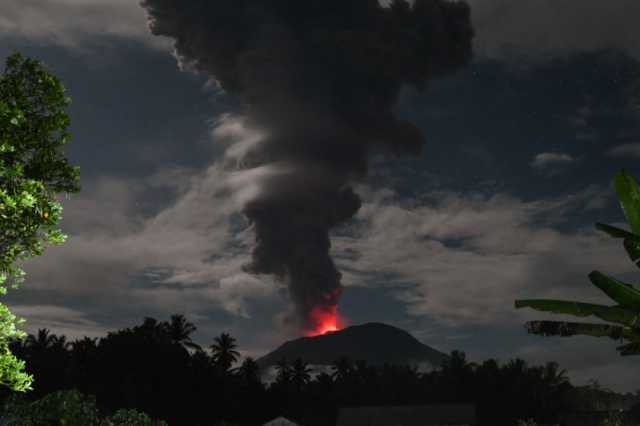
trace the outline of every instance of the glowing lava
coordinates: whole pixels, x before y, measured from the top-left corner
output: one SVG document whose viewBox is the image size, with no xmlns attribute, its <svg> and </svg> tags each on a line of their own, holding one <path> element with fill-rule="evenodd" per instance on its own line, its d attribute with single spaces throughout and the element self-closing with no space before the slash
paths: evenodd
<svg viewBox="0 0 640 426">
<path fill-rule="evenodd" d="M 310 319 L 313 325 L 312 328 L 304 333 L 307 337 L 316 336 L 340 330 L 342 326 L 342 322 L 337 313 L 337 306 L 334 305 L 327 308 L 323 308 L 317 307 L 312 309 L 310 313 Z"/>
</svg>

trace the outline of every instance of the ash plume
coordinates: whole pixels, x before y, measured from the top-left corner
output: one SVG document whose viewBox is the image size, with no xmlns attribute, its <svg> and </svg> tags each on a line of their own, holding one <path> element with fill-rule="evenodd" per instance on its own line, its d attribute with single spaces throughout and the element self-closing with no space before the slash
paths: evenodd
<svg viewBox="0 0 640 426">
<path fill-rule="evenodd" d="M 382 7 L 377 0 L 145 0 L 140 3 L 148 11 L 151 33 L 175 39 L 175 52 L 182 69 L 205 73 L 225 91 L 242 101 L 244 124 L 266 136 L 244 153 L 242 164 L 245 169 L 266 168 L 272 173 L 254 173 L 258 191 L 244 204 L 243 211 L 255 228 L 256 242 L 247 272 L 274 274 L 286 282 L 294 305 L 297 324 L 306 330 L 315 327 L 312 311 L 335 308 L 341 293 L 340 274 L 330 256 L 330 229 L 354 216 L 362 203 L 349 184 L 366 177 L 368 152 L 375 146 L 382 146 L 392 153 L 420 155 L 424 137 L 414 124 L 395 118 L 392 109 L 403 86 L 408 85 L 424 89 L 430 79 L 455 71 L 471 59 L 472 31 L 468 4 L 457 1 L 433 0 L 393 1 L 390 7 Z"/>
</svg>

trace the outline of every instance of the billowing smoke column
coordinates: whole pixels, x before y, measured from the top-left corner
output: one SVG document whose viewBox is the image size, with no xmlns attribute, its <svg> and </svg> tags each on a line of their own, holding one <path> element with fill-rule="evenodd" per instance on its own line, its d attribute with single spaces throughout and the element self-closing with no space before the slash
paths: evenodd
<svg viewBox="0 0 640 426">
<path fill-rule="evenodd" d="M 244 212 L 255 227 L 256 243 L 247 272 L 274 274 L 287 283 L 295 308 L 294 318 L 307 335 L 326 327 L 328 322 L 335 321 L 336 307 L 341 293 L 340 274 L 330 256 L 330 229 L 354 216 L 362 203 L 349 184 L 366 176 L 368 153 L 373 146 L 382 146 L 394 153 L 420 154 L 423 143 L 422 134 L 413 124 L 394 118 L 391 110 L 403 85 L 425 88 L 429 79 L 452 72 L 470 61 L 472 32 L 469 7 L 465 3 L 440 0 L 393 1 L 390 7 L 381 7 L 377 0 L 144 0 L 141 4 L 149 12 L 151 33 L 174 38 L 177 58 L 183 68 L 208 74 L 228 93 L 237 96 L 243 103 L 245 124 L 267 136 L 247 153 L 243 167 L 269 170 L 273 173 L 255 173 L 259 190 L 244 206 Z"/>
</svg>

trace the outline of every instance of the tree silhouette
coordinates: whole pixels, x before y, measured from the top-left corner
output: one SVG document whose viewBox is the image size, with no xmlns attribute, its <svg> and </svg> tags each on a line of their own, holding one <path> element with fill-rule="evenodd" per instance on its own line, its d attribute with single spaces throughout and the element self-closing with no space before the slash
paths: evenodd
<svg viewBox="0 0 640 426">
<path fill-rule="evenodd" d="M 566 369 L 559 370 L 559 364 L 555 362 L 547 362 L 544 367 L 543 380 L 545 384 L 549 387 L 553 388 L 561 386 L 567 384 L 569 381 Z"/>
<path fill-rule="evenodd" d="M 243 384 L 250 386 L 255 385 L 260 383 L 260 369 L 256 361 L 251 357 L 247 357 L 242 363 L 240 367 L 236 371 L 236 373 L 240 378 Z"/>
<path fill-rule="evenodd" d="M 30 334 L 25 341 L 27 348 L 34 352 L 42 352 L 50 348 L 54 345 L 57 340 L 56 336 L 50 333 L 48 329 L 44 328 L 38 330 L 37 337 Z"/>
<path fill-rule="evenodd" d="M 332 377 L 335 381 L 339 383 L 343 383 L 347 382 L 350 378 L 353 371 L 353 367 L 350 360 L 347 357 L 343 356 L 334 361 L 332 366 L 333 372 Z"/>
<path fill-rule="evenodd" d="M 599 389 L 585 391 L 572 386 L 558 364 L 551 362 L 541 366 L 528 366 L 523 359 L 514 359 L 502 365 L 490 358 L 479 365 L 467 361 L 464 352 L 453 351 L 441 368 L 419 374 L 415 366 L 397 365 L 371 366 L 360 359 L 353 364 L 345 357 L 335 360 L 330 373 L 324 372 L 312 378 L 308 364 L 298 358 L 291 366 L 283 358 L 278 362 L 276 382 L 267 387 L 260 380 L 257 362 L 248 356 L 235 370 L 229 367 L 237 358 L 236 341 L 224 333 L 216 340 L 218 360 L 227 359 L 225 374 L 215 365 L 214 358 L 200 348 L 191 354 L 169 337 L 168 324 L 146 317 L 142 325 L 109 333 L 96 344 L 96 339 L 85 338 L 68 344 L 63 336 L 56 336 L 43 329 L 23 343 L 26 358 L 36 377 L 36 389 L 24 396 L 34 399 L 56 391 L 75 388 L 84 394 L 96 396 L 96 404 L 102 415 L 111 415 L 121 408 L 133 408 L 173 424 L 192 426 L 216 424 L 222 421 L 240 425 L 257 425 L 282 415 L 305 425 L 318 426 L 336 424 L 338 408 L 345 405 L 418 405 L 451 402 L 477 404 L 477 426 L 513 426 L 519 418 L 532 418 L 539 424 L 558 424 L 563 412 L 576 408 L 592 409 L 600 399 L 614 400 L 615 394 Z M 0 402 L 8 396 L 0 390 Z M 21 341 L 12 342 L 16 349 Z M 233 356 L 220 355 L 231 352 Z"/>
<path fill-rule="evenodd" d="M 65 351 L 69 350 L 72 346 L 72 342 L 67 342 L 66 338 L 67 337 L 63 335 L 57 336 L 58 335 L 53 335 L 53 341 L 51 345 L 52 349 L 61 351 Z"/>
<path fill-rule="evenodd" d="M 96 389 L 91 376 L 94 368 L 98 360 L 98 351 L 97 338 L 90 338 L 86 336 L 82 339 L 71 343 L 70 359 L 68 375 L 72 383 L 76 383 L 81 390 L 94 393 Z"/>
<path fill-rule="evenodd" d="M 282 358 L 277 362 L 275 366 L 277 374 L 276 373 L 275 383 L 279 385 L 288 385 L 291 380 L 291 368 L 286 359 Z"/>
<path fill-rule="evenodd" d="M 222 333 L 214 339 L 214 343 L 210 347 L 212 354 L 212 358 L 213 364 L 223 372 L 225 373 L 229 372 L 230 368 L 237 360 L 240 355 L 238 351 L 235 350 L 237 346 L 234 338 L 227 333 Z"/>
<path fill-rule="evenodd" d="M 179 314 L 180 315 L 172 315 L 171 318 L 170 323 L 165 324 L 165 330 L 171 342 L 175 344 L 178 344 L 186 348 L 196 349 L 197 350 L 202 348 L 191 340 L 190 336 L 196 329 L 195 325 L 187 321 L 183 315 Z"/>
<path fill-rule="evenodd" d="M 311 378 L 311 370 L 308 366 L 308 364 L 301 359 L 297 358 L 291 367 L 291 381 L 293 385 L 297 392 L 301 392 L 308 384 Z"/>
<path fill-rule="evenodd" d="M 170 338 L 167 332 L 167 324 L 158 322 L 155 318 L 149 317 L 145 317 L 141 326 L 137 326 L 133 328 L 133 332 L 142 336 L 144 340 L 160 343 L 169 342 Z"/>
</svg>

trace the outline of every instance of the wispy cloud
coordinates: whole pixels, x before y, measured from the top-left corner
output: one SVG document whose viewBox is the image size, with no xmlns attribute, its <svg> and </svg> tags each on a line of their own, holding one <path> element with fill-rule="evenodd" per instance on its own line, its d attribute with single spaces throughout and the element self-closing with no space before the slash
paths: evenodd
<svg viewBox="0 0 640 426">
<path fill-rule="evenodd" d="M 147 27 L 146 14 L 137 1 L 119 0 L 0 0 L 0 9 L 3 13 L 0 17 L 0 36 L 32 40 L 44 45 L 52 44 L 77 49 L 84 49 L 99 36 L 114 36 L 137 40 L 152 48 L 171 51 L 171 44 L 168 39 L 151 35 Z"/>
<path fill-rule="evenodd" d="M 542 0 L 533 2 L 526 0 L 468 0 L 472 10 L 472 16 L 477 35 L 476 48 L 479 55 L 497 58 L 524 56 L 546 58 L 550 55 L 564 54 L 577 51 L 585 51 L 606 48 L 618 48 L 640 59 L 640 48 L 636 40 L 640 39 L 640 31 L 634 17 L 640 15 L 640 3 L 634 0 L 620 0 L 613 2 L 604 2 L 597 0 L 570 0 L 566 1 Z"/>
<path fill-rule="evenodd" d="M 640 158 L 640 143 L 627 143 L 629 144 L 624 144 L 616 146 L 609 150 L 608 150 L 606 154 L 611 157 L 634 158 Z"/>
<path fill-rule="evenodd" d="M 545 152 L 536 155 L 531 163 L 531 167 L 537 169 L 542 169 L 551 166 L 570 164 L 576 160 L 568 154 L 561 153 Z"/>
<path fill-rule="evenodd" d="M 553 177 L 567 170 L 566 168 L 580 161 L 565 153 L 545 152 L 536 155 L 530 163 L 531 168 L 546 175 L 548 177 Z"/>
<path fill-rule="evenodd" d="M 340 266 L 345 272 L 346 285 L 387 286 L 396 288 L 396 297 L 406 303 L 408 313 L 413 316 L 426 316 L 449 326 L 511 323 L 519 317 L 513 313 L 513 300 L 519 297 L 563 296 L 602 300 L 588 283 L 587 274 L 594 269 L 622 272 L 630 270 L 629 262 L 619 254 L 619 244 L 590 227 L 572 234 L 561 233 L 554 228 L 568 212 L 582 210 L 585 206 L 592 205 L 594 196 L 608 190 L 592 186 L 573 196 L 524 202 L 504 192 L 487 197 L 479 194 L 460 194 L 444 191 L 425 194 L 429 201 L 416 205 L 404 205 L 392 191 L 365 191 L 366 201 L 358 216 L 359 222 L 352 235 L 337 238 L 333 247 Z"/>
<path fill-rule="evenodd" d="M 272 282 L 242 273 L 241 265 L 248 260 L 250 236 L 244 223 L 234 223 L 235 204 L 224 192 L 227 175 L 215 165 L 200 173 L 171 170 L 155 174 L 148 180 L 120 179 L 105 177 L 93 182 L 83 182 L 83 191 L 67 200 L 59 196 L 64 208 L 61 229 L 70 236 L 63 245 L 51 247 L 43 255 L 29 260 L 22 265 L 27 273 L 27 280 L 15 293 L 14 304 L 23 305 L 20 294 L 28 294 L 29 306 L 49 304 L 53 300 L 95 313 L 110 311 L 112 316 L 137 317 L 139 312 L 152 311 L 197 313 L 214 307 L 242 317 L 248 317 L 246 298 L 267 296 L 277 290 Z M 148 188 L 165 183 L 182 190 L 172 205 L 149 217 L 136 213 L 136 203 Z"/>
<path fill-rule="evenodd" d="M 640 30 L 637 25 L 635 17 L 640 15 L 640 4 L 634 0 L 618 0 L 614 2 L 604 2 L 597 0 L 568 0 L 560 2 L 552 0 L 541 0 L 533 2 L 529 0 L 467 0 L 472 12 L 472 19 L 476 33 L 475 50 L 481 56 L 503 59 L 511 57 L 524 57 L 545 59 L 550 55 L 564 54 L 574 51 L 583 51 L 617 47 L 640 59 L 640 47 L 637 42 L 640 37 Z M 389 5 L 392 0 L 379 0 L 382 5 Z"/>
</svg>

